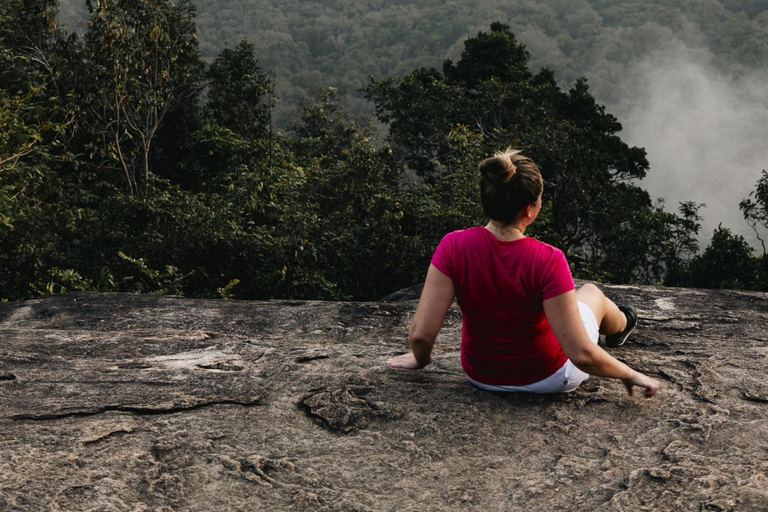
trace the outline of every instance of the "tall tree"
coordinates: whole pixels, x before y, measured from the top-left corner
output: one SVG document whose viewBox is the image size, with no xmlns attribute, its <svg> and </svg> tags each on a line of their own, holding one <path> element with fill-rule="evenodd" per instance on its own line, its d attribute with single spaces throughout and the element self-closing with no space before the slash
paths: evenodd
<svg viewBox="0 0 768 512">
<path fill-rule="evenodd" d="M 24 205 L 39 203 L 42 187 L 54 193 L 58 187 L 53 184 L 57 165 L 71 158 L 65 147 L 74 118 L 74 109 L 68 98 L 67 71 L 62 64 L 76 51 L 75 39 L 64 37 L 56 25 L 56 0 L 9 0 L 0 4 L 0 129 L 0 176 L 2 183 L 0 190 L 0 226 L 10 227 L 10 218 L 22 215 L 25 210 Z"/>
<path fill-rule="evenodd" d="M 254 46 L 244 39 L 234 48 L 226 48 L 216 58 L 207 70 L 208 87 L 206 108 L 212 120 L 221 126 L 229 129 L 248 139 L 264 138 L 271 133 L 271 113 L 274 100 L 274 80 L 260 68 L 254 54 Z"/>
<path fill-rule="evenodd" d="M 299 235 L 296 249 L 286 252 L 286 274 L 281 284 L 297 295 L 347 299 L 377 299 L 396 289 L 413 284 L 413 260 L 419 261 L 418 273 L 423 272 L 420 258 L 416 258 L 410 249 L 411 241 L 402 232 L 403 206 L 399 200 L 399 169 L 395 166 L 389 148 L 379 149 L 373 144 L 367 130 L 346 117 L 338 102 L 336 91 L 332 89 L 320 92 L 316 102 L 306 104 L 301 112 L 301 120 L 293 129 L 296 138 L 293 142 L 297 161 L 301 166 L 305 179 L 300 195 L 293 197 L 291 231 Z"/>
<path fill-rule="evenodd" d="M 702 253 L 690 262 L 690 271 L 686 285 L 705 288 L 750 289 L 760 289 L 760 260 L 754 257 L 752 249 L 747 241 L 742 236 L 733 234 L 730 230 L 720 225 L 714 232 L 709 245 Z"/>
<path fill-rule="evenodd" d="M 88 105 L 86 120 L 97 137 L 92 146 L 92 151 L 116 162 L 123 174 L 129 192 L 134 195 L 146 190 L 150 177 L 151 158 L 158 132 L 170 111 L 181 102 L 192 101 L 199 90 L 204 66 L 199 55 L 193 19 L 194 7 L 186 0 L 175 4 L 167 0 L 100 0 L 94 5 L 89 2 L 91 14 L 85 39 L 85 44 L 90 74 L 83 92 L 83 99 Z"/>
<path fill-rule="evenodd" d="M 758 229 L 758 225 L 764 229 L 768 229 L 768 173 L 764 169 L 756 186 L 755 190 L 750 193 L 750 198 L 745 199 L 740 203 L 740 207 L 745 219 L 755 233 L 757 239 L 761 242 L 763 253 L 763 259 L 767 261 L 765 241 Z"/>
<path fill-rule="evenodd" d="M 55 252 L 55 240 L 58 235 L 56 214 L 65 213 L 71 219 L 78 214 L 76 208 L 66 208 L 79 199 L 83 191 L 78 182 L 76 158 L 69 143 L 76 126 L 75 108 L 70 95 L 72 79 L 79 61 L 76 37 L 66 37 L 56 25 L 56 0 L 7 0 L 0 3 L 0 283 L 4 296 L 23 297 L 30 292 L 29 282 L 40 268 L 47 268 L 46 258 Z"/>
</svg>

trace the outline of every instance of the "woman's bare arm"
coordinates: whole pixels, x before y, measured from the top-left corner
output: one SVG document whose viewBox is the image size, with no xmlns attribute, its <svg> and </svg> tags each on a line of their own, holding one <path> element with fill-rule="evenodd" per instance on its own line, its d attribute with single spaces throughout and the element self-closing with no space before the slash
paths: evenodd
<svg viewBox="0 0 768 512">
<path fill-rule="evenodd" d="M 394 358 L 388 362 L 389 366 L 395 368 L 421 369 L 431 363 L 431 354 L 434 342 L 441 328 L 446 315 L 453 301 L 455 294 L 455 288 L 452 280 L 433 265 L 430 265 L 422 294 L 410 328 L 409 337 L 412 352 Z"/>
<path fill-rule="evenodd" d="M 649 398 L 656 394 L 660 386 L 658 381 L 632 369 L 614 358 L 599 346 L 592 343 L 581 320 L 575 291 L 571 291 L 564 294 L 554 297 L 543 302 L 545 313 L 553 330 L 566 356 L 581 370 L 592 375 L 613 378 L 622 380 L 629 394 L 633 395 L 633 386 L 638 386 L 644 388 L 643 394 Z"/>
</svg>

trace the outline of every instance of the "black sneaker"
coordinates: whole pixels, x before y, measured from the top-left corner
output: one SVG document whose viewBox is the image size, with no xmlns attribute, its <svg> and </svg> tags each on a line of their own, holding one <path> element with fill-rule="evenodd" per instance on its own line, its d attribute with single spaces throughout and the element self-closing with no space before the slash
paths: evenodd
<svg viewBox="0 0 768 512">
<path fill-rule="evenodd" d="M 623 312 L 627 318 L 627 327 L 621 332 L 611 335 L 605 337 L 605 342 L 608 347 L 617 347 L 623 345 L 632 332 L 634 331 L 637 325 L 637 314 L 633 306 L 626 304 L 618 306 L 619 310 Z"/>
</svg>

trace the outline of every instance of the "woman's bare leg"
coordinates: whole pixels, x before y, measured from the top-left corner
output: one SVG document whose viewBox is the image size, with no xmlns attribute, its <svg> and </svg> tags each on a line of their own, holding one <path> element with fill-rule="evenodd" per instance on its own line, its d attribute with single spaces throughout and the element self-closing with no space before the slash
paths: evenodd
<svg viewBox="0 0 768 512">
<path fill-rule="evenodd" d="M 607 298 L 599 288 L 591 283 L 587 283 L 576 291 L 577 300 L 588 305 L 594 314 L 600 327 L 600 333 L 606 335 L 614 334 L 623 331 L 627 325 L 627 317 L 611 300 Z"/>
</svg>

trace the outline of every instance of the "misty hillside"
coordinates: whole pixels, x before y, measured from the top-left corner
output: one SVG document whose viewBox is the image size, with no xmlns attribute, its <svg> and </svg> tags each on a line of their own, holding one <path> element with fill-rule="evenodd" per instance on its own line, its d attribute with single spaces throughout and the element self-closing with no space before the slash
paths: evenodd
<svg viewBox="0 0 768 512">
<path fill-rule="evenodd" d="M 768 68 L 768 5 L 758 1 L 694 0 L 686 1 L 658 0 L 582 1 L 428 0 L 418 2 L 397 0 L 331 1 L 279 0 L 194 0 L 202 56 L 211 61 L 224 47 L 237 45 L 244 37 L 254 44 L 262 66 L 273 71 L 280 79 L 278 91 L 285 108 L 294 109 L 299 98 L 312 95 L 318 87 L 335 86 L 353 94 L 371 75 L 378 77 L 405 74 L 420 66 L 439 67 L 445 58 L 457 59 L 465 39 L 497 20 L 508 25 L 532 55 L 531 68 L 553 68 L 560 83 L 569 84 L 581 76 L 587 76 L 597 98 L 612 107 L 628 101 L 622 86 L 637 64 L 654 55 L 683 47 L 732 75 Z M 87 18 L 84 0 L 61 0 L 61 16 L 66 25 Z M 356 113 L 371 112 L 363 103 L 353 103 Z"/>
</svg>

